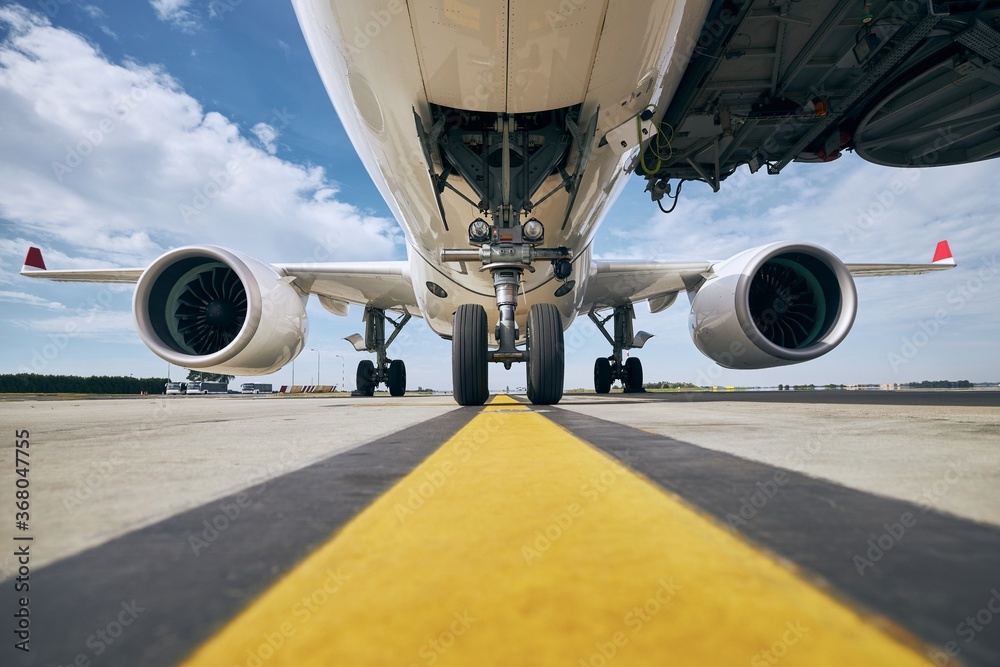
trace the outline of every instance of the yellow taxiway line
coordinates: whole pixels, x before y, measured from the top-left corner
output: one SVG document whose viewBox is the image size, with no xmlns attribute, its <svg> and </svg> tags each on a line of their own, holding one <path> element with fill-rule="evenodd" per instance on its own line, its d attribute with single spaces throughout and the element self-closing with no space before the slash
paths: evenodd
<svg viewBox="0 0 1000 667">
<path fill-rule="evenodd" d="M 494 402 L 437 451 L 280 580 L 191 656 L 185 665 L 220 667 L 280 665 L 417 666 L 470 665 L 602 667 L 606 665 L 831 665 L 927 665 L 918 652 L 879 629 L 859 613 L 539 414 L 507 398 Z"/>
<path fill-rule="evenodd" d="M 507 395 L 500 394 L 493 397 L 483 409 L 486 412 L 525 411 L 530 410 L 526 405 Z"/>
</svg>

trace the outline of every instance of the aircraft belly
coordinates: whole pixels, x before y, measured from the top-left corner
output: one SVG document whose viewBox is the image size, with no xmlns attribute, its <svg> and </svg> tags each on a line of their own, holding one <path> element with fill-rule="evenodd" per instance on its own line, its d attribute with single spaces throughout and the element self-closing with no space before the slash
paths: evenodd
<svg viewBox="0 0 1000 667">
<path fill-rule="evenodd" d="M 581 103 L 585 98 L 607 2 L 566 1 L 559 3 L 530 0 L 481 0 L 477 2 L 443 2 L 417 3 L 412 9 L 414 36 L 429 101 L 447 107 L 479 111 L 526 113 L 565 107 Z"/>
</svg>

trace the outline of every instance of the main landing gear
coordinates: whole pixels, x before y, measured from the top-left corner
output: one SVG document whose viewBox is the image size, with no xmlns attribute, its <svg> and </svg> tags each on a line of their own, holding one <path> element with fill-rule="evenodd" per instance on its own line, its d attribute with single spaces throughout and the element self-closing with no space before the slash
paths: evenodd
<svg viewBox="0 0 1000 667">
<path fill-rule="evenodd" d="M 596 359 L 594 367 L 594 385 L 597 394 L 608 394 L 615 380 L 620 380 L 625 393 L 644 393 L 642 365 L 638 358 L 632 357 L 623 360 L 623 351 L 642 347 L 652 334 L 642 331 L 637 334 L 633 333 L 634 310 L 632 303 L 613 307 L 612 314 L 602 319 L 594 308 L 589 312 L 589 316 L 613 347 L 613 355 Z M 614 319 L 614 336 L 609 334 L 605 326 L 608 321 Z"/>
<path fill-rule="evenodd" d="M 357 393 L 373 397 L 376 388 L 381 382 L 386 384 L 392 396 L 404 396 L 406 387 L 406 371 L 404 362 L 398 359 L 392 360 L 387 357 L 387 350 L 402 328 L 411 318 L 410 313 L 404 313 L 399 320 L 394 320 L 387 316 L 385 310 L 368 306 L 365 310 L 364 319 L 366 323 L 366 332 L 364 337 L 357 333 L 345 338 L 359 351 L 375 352 L 377 356 L 376 363 L 365 359 L 358 364 L 356 379 Z M 393 326 L 393 333 L 386 339 L 386 321 Z"/>
</svg>

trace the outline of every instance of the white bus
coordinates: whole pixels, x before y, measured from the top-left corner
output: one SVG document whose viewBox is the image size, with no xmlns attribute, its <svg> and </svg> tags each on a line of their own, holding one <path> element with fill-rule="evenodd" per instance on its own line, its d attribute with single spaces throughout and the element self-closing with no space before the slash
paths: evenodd
<svg viewBox="0 0 1000 667">
<path fill-rule="evenodd" d="M 203 382 L 191 382 L 187 383 L 186 394 L 224 394 L 228 393 L 228 387 L 227 383 L 202 381 Z"/>
</svg>

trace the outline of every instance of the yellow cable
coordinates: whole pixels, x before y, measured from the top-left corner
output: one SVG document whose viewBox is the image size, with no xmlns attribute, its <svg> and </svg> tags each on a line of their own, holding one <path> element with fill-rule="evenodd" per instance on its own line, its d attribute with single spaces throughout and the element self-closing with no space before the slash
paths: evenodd
<svg viewBox="0 0 1000 667">
<path fill-rule="evenodd" d="M 650 169 L 646 163 L 645 158 L 645 151 L 641 148 L 643 140 L 642 137 L 642 113 L 636 115 L 637 129 L 637 139 L 640 146 L 640 162 L 643 172 L 648 175 L 654 174 L 658 172 L 665 161 L 669 160 L 672 155 L 672 142 L 674 131 L 672 126 L 661 121 L 658 125 L 658 137 L 664 137 L 664 127 L 669 128 L 669 137 L 665 140 L 665 144 L 669 151 L 665 157 L 662 153 L 659 144 L 660 139 L 657 139 L 655 143 L 651 141 L 651 151 L 656 159 L 656 163 L 655 168 Z M 657 109 L 655 105 L 647 105 L 644 110 L 652 110 L 655 117 Z"/>
</svg>

